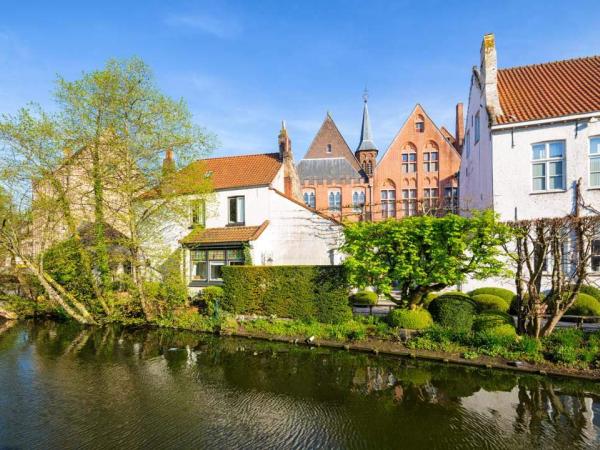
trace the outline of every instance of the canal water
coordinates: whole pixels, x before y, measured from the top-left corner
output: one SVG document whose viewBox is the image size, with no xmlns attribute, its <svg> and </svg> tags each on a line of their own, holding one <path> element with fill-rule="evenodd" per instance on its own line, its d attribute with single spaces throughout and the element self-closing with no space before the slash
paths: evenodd
<svg viewBox="0 0 600 450">
<path fill-rule="evenodd" d="M 32 323 L 0 324 L 0 448 L 72 449 L 76 448 L 271 449 L 557 449 L 600 448 L 600 388 L 594 383 L 476 369 L 379 356 L 242 339 L 217 337 L 164 329 L 82 328 L 72 324 Z"/>
</svg>

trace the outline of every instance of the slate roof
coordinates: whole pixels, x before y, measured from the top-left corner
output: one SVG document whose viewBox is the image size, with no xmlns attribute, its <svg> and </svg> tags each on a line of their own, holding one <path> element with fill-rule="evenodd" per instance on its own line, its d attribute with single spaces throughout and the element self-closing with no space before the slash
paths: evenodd
<svg viewBox="0 0 600 450">
<path fill-rule="evenodd" d="M 587 57 L 498 70 L 498 91 L 503 114 L 495 119 L 498 124 L 504 124 L 558 117 L 590 112 L 600 111 L 600 56 Z"/>
<path fill-rule="evenodd" d="M 365 99 L 364 103 L 362 124 L 361 129 L 361 134 L 359 144 L 357 151 L 366 150 L 378 150 L 374 142 L 373 143 L 373 138 L 369 116 L 367 104 L 367 100 Z"/>
<path fill-rule="evenodd" d="M 267 219 L 259 226 L 236 226 L 217 228 L 208 228 L 204 229 L 200 228 L 192 230 L 189 234 L 180 240 L 181 243 L 189 245 L 198 244 L 211 244 L 233 242 L 246 242 L 256 240 L 268 226 L 269 222 Z"/>
<path fill-rule="evenodd" d="M 301 181 L 309 180 L 313 181 L 326 180 L 335 180 L 350 179 L 363 180 L 360 173 L 346 158 L 341 157 L 337 158 L 302 159 L 297 166 L 297 171 Z"/>
</svg>

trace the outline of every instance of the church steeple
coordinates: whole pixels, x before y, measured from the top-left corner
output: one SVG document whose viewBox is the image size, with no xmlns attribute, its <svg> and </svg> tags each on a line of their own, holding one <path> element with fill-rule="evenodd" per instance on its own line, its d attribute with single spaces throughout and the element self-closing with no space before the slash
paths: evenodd
<svg viewBox="0 0 600 450">
<path fill-rule="evenodd" d="M 378 153 L 378 150 L 373 140 L 367 102 L 368 104 L 368 94 L 366 88 L 363 97 L 364 103 L 360 142 L 356 151 L 355 155 L 364 171 L 367 176 L 372 177 L 376 162 L 376 158 Z"/>
</svg>

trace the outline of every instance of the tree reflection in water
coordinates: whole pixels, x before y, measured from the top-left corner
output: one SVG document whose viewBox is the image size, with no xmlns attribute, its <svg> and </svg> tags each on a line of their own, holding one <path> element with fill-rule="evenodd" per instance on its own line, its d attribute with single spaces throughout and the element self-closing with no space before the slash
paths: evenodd
<svg viewBox="0 0 600 450">
<path fill-rule="evenodd" d="M 0 411 L 12 410 L 13 416 L 0 412 L 0 443 L 27 447 L 43 431 L 51 443 L 74 447 L 86 443 L 123 446 L 184 444 L 215 448 L 219 446 L 291 448 L 320 447 L 343 448 L 396 448 L 400 440 L 405 448 L 597 448 L 600 444 L 598 432 L 599 388 L 592 383 L 430 363 L 418 361 L 242 339 L 224 338 L 165 329 L 109 327 L 95 328 L 52 322 L 0 327 L 0 384 L 11 383 L 16 389 L 0 400 Z M 20 381 L 22 358 L 28 358 L 35 392 L 30 392 Z M 27 402 L 54 411 L 46 420 L 39 420 Z M 63 423 L 76 409 L 81 416 L 69 425 L 68 438 Z M 32 433 L 24 433 L 19 426 L 28 423 Z"/>
</svg>

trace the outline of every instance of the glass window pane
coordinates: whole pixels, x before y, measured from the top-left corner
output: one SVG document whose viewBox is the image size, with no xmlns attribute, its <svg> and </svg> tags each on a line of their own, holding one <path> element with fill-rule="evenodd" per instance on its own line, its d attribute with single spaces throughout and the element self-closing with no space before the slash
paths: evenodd
<svg viewBox="0 0 600 450">
<path fill-rule="evenodd" d="M 600 171 L 600 157 L 593 157 L 591 158 L 590 159 L 590 168 L 591 172 L 596 172 Z"/>
<path fill-rule="evenodd" d="M 596 173 L 594 173 L 590 175 L 590 185 L 593 187 L 600 187 L 600 172 Z"/>
<path fill-rule="evenodd" d="M 564 142 L 560 141 L 555 141 L 557 142 L 553 142 L 549 143 L 549 156 L 550 158 L 554 158 L 563 157 L 564 151 Z"/>
<path fill-rule="evenodd" d="M 429 161 L 429 158 L 430 154 L 428 153 L 424 153 L 424 161 Z"/>
<path fill-rule="evenodd" d="M 437 161 L 438 159 L 438 152 L 433 152 L 431 158 L 432 160 Z"/>
<path fill-rule="evenodd" d="M 227 250 L 227 259 L 230 260 L 234 260 L 238 259 L 239 260 L 243 259 L 243 250 L 241 249 L 230 249 L 232 250 Z"/>
<path fill-rule="evenodd" d="M 534 178 L 533 181 L 533 190 L 536 191 L 545 190 L 546 188 L 545 178 Z"/>
<path fill-rule="evenodd" d="M 545 172 L 546 166 L 545 164 L 534 164 L 533 167 L 533 176 L 536 177 L 541 177 L 545 176 Z"/>
<path fill-rule="evenodd" d="M 407 162 L 408 160 L 408 154 L 404 153 L 402 155 L 402 160 L 403 162 Z"/>
<path fill-rule="evenodd" d="M 236 199 L 237 198 L 233 197 L 229 199 L 229 222 L 234 223 L 236 222 L 237 216 L 237 204 Z"/>
<path fill-rule="evenodd" d="M 562 175 L 562 162 L 550 162 L 549 165 L 549 175 L 552 176 L 558 175 Z"/>
<path fill-rule="evenodd" d="M 410 161 L 416 161 L 416 153 L 412 153 L 409 155 Z"/>
<path fill-rule="evenodd" d="M 590 139 L 590 153 L 593 154 L 600 154 L 600 137 L 597 137 Z"/>
<path fill-rule="evenodd" d="M 237 200 L 237 223 L 241 223 L 245 222 L 245 197 L 238 197 Z"/>
<path fill-rule="evenodd" d="M 552 176 L 554 177 L 550 177 L 550 189 L 563 189 L 562 176 Z"/>
<path fill-rule="evenodd" d="M 197 262 L 193 264 L 192 269 L 192 278 L 196 280 L 206 280 L 207 276 L 207 263 L 205 262 Z"/>
<path fill-rule="evenodd" d="M 218 280 L 222 279 L 222 268 L 223 264 L 210 263 L 210 279 L 213 280 Z"/>
<path fill-rule="evenodd" d="M 533 159 L 535 160 L 540 159 L 544 159 L 545 157 L 545 144 L 536 144 L 532 146 L 533 150 Z"/>
<path fill-rule="evenodd" d="M 224 260 L 225 258 L 225 250 L 209 250 L 208 253 L 208 259 L 211 260 Z"/>
</svg>

